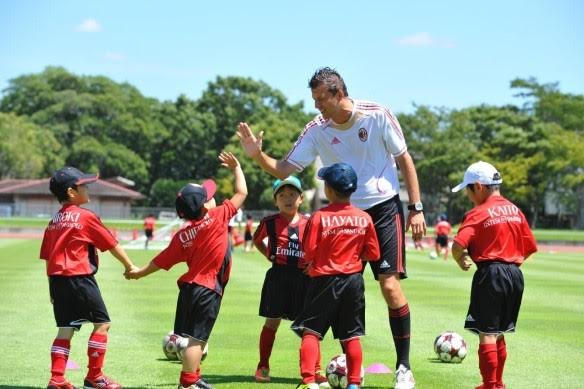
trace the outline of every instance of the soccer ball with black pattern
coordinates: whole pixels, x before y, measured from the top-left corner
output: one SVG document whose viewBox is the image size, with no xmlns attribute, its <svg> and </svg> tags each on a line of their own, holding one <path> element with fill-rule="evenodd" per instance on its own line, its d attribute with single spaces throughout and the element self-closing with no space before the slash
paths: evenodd
<svg viewBox="0 0 584 389">
<path fill-rule="evenodd" d="M 188 339 L 182 337 L 176 334 L 171 331 L 163 338 L 162 347 L 164 353 L 168 360 L 182 360 L 182 354 L 184 350 L 188 344 Z"/>
<path fill-rule="evenodd" d="M 450 363 L 460 363 L 466 356 L 468 350 L 465 342 L 461 335 L 450 331 L 446 331 L 437 336 L 434 342 L 434 350 L 440 361 Z"/>
<path fill-rule="evenodd" d="M 347 373 L 346 354 L 339 354 L 341 355 L 334 356 L 327 365 L 326 370 L 326 377 L 329 384 L 332 389 L 343 389 L 347 387 Z M 365 373 L 363 367 L 361 367 L 361 387 L 364 382 L 364 377 Z"/>
</svg>

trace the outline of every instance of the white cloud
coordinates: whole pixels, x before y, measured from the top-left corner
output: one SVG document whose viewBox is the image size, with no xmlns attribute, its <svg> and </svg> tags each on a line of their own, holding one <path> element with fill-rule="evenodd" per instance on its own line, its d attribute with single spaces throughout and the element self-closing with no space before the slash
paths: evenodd
<svg viewBox="0 0 584 389">
<path fill-rule="evenodd" d="M 87 32 L 92 33 L 101 31 L 101 26 L 99 22 L 97 20 L 89 18 L 90 19 L 86 19 L 80 24 L 76 27 L 76 30 L 82 32 Z"/>
<path fill-rule="evenodd" d="M 396 39 L 397 44 L 401 46 L 414 47 L 427 47 L 450 48 L 454 48 L 454 42 L 444 39 L 438 39 L 433 37 L 426 32 L 421 32 L 409 35 Z"/>
<path fill-rule="evenodd" d="M 116 62 L 124 61 L 126 58 L 124 54 L 113 52 L 108 52 L 105 54 L 105 58 L 108 60 Z"/>
</svg>

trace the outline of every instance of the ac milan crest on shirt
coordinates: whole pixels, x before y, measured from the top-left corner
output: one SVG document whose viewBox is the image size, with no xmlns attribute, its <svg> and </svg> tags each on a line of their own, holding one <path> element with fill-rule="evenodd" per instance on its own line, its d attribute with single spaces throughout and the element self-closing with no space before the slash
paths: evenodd
<svg viewBox="0 0 584 389">
<path fill-rule="evenodd" d="M 341 142 L 336 136 L 332 139 L 331 144 L 331 145 L 340 144 Z"/>
<path fill-rule="evenodd" d="M 359 139 L 363 142 L 365 142 L 368 138 L 368 133 L 366 129 L 362 127 L 362 128 L 359 129 L 358 133 Z"/>
</svg>

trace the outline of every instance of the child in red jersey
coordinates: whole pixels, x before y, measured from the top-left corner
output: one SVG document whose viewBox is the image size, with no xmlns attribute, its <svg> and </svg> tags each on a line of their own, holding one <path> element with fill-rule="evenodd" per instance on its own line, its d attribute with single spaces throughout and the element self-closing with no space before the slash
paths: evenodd
<svg viewBox="0 0 584 389">
<path fill-rule="evenodd" d="M 107 347 L 107 334 L 110 327 L 110 319 L 94 275 L 98 269 L 98 259 L 97 248 L 101 251 L 110 251 L 124 266 L 127 273 L 136 268 L 118 243 L 96 214 L 80 206 L 90 201 L 87 184 L 97 181 L 98 176 L 85 174 L 73 167 L 65 167 L 55 172 L 50 181 L 50 190 L 63 206 L 54 216 L 45 231 L 40 252 L 40 258 L 46 261 L 50 292 L 58 332 L 51 349 L 51 377 L 47 389 L 69 389 L 76 388 L 64 376 L 74 331 L 80 329 L 82 323 L 91 322 L 95 326 L 88 342 L 88 372 L 84 382 L 84 388 L 93 388 L 116 389 L 121 387 L 118 383 L 104 375 L 102 371 Z"/>
<path fill-rule="evenodd" d="M 263 285 L 259 310 L 259 315 L 266 318 L 260 335 L 259 344 L 260 359 L 256 369 L 255 378 L 256 382 L 266 383 L 270 381 L 269 371 L 270 367 L 269 360 L 277 331 L 282 319 L 294 320 L 303 307 L 309 277 L 304 272 L 304 267 L 301 261 L 305 257 L 301 241 L 308 217 L 297 212 L 303 200 L 302 186 L 300 180 L 292 175 L 283 180 L 277 179 L 273 185 L 273 194 L 275 203 L 280 212 L 263 218 L 253 236 L 254 245 L 272 263 L 272 267 L 267 271 Z M 317 374 L 316 382 L 326 382 L 326 378 L 321 374 Z M 320 356 L 317 362 L 316 372 L 320 370 Z"/>
<path fill-rule="evenodd" d="M 483 382 L 477 389 L 505 389 L 502 377 L 507 354 L 504 333 L 514 332 L 521 304 L 524 282 L 520 266 L 529 256 L 537 251 L 536 243 L 525 217 L 518 207 L 500 195 L 501 174 L 490 164 L 481 161 L 471 165 L 465 173 L 463 182 L 452 189 L 453 193 L 465 188 L 468 196 L 475 207 L 466 214 L 455 238 L 452 249 L 452 255 L 462 270 L 468 271 L 473 262 L 478 266 L 473 278 L 469 308 L 465 323 L 465 328 L 479 335 L 479 368 Z"/>
<path fill-rule="evenodd" d="M 438 222 L 435 227 L 435 232 L 436 236 L 435 241 L 435 247 L 436 257 L 442 255 L 445 261 L 447 261 L 449 252 L 449 236 L 451 232 L 451 226 L 445 214 L 438 217 Z"/>
<path fill-rule="evenodd" d="M 144 245 L 145 250 L 148 250 L 148 246 L 149 242 L 153 239 L 153 235 L 156 223 L 156 219 L 153 214 L 149 214 L 144 220 L 143 227 L 144 227 L 145 239 L 145 247 Z"/>
<path fill-rule="evenodd" d="M 253 217 L 251 214 L 247 214 L 247 215 L 244 234 L 244 251 L 247 252 L 251 252 L 253 249 L 254 244 L 253 243 Z"/>
<path fill-rule="evenodd" d="M 182 228 L 174 235 L 168 247 L 161 252 L 146 266 L 129 274 L 130 278 L 140 278 L 162 269 L 168 270 L 177 263 L 186 262 L 189 270 L 178 279 L 179 292 L 174 327 L 174 333 L 188 338 L 188 345 L 184 352 L 179 389 L 207 389 L 213 387 L 201 377 L 199 368 L 204 348 L 207 342 L 218 315 L 223 293 L 228 281 L 231 268 L 231 251 L 229 247 L 228 226 L 230 220 L 242 205 L 247 195 L 247 189 L 244 174 L 238 161 L 232 153 L 222 152 L 219 156 L 222 165 L 231 169 L 235 178 L 235 193 L 230 200 L 225 200 L 222 205 L 216 207 L 214 196 L 216 185 L 212 180 L 206 180 L 202 185 L 188 184 L 179 191 L 175 202 L 177 214 L 186 221 Z"/>
<path fill-rule="evenodd" d="M 315 379 L 315 366 L 319 353 L 319 343 L 331 326 L 334 338 L 339 339 L 347 356 L 347 369 L 348 389 L 359 389 L 361 380 L 362 350 L 359 337 L 365 335 L 365 306 L 364 283 L 362 275 L 363 261 L 377 261 L 381 255 L 373 222 L 369 214 L 351 205 L 350 200 L 351 194 L 357 189 L 357 176 L 352 167 L 344 163 L 337 163 L 319 170 L 318 176 L 325 181 L 325 193 L 331 204 L 316 212 L 310 217 L 303 239 L 308 274 L 311 278 L 307 292 L 304 309 L 290 327 L 302 338 L 300 353 L 300 368 L 303 382 L 296 387 L 306 389 L 318 388 Z"/>
</svg>

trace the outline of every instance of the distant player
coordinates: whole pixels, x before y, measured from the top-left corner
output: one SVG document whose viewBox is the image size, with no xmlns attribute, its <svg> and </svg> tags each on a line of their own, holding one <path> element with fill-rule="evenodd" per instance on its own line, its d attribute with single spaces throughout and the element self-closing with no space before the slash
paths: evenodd
<svg viewBox="0 0 584 389">
<path fill-rule="evenodd" d="M 247 214 L 247 218 L 245 226 L 244 237 L 244 251 L 247 252 L 251 252 L 253 249 L 253 217 L 251 214 Z"/>
<path fill-rule="evenodd" d="M 153 238 L 153 233 L 155 228 L 156 222 L 156 220 L 153 214 L 149 214 L 144 220 L 143 227 L 144 225 L 145 241 L 145 250 L 149 249 L 148 248 L 149 240 L 150 242 Z"/>
<path fill-rule="evenodd" d="M 282 319 L 294 320 L 303 307 L 309 277 L 304 272 L 304 267 L 301 263 L 304 253 L 301 240 L 308 217 L 298 213 L 303 200 L 302 186 L 300 180 L 293 175 L 282 180 L 278 179 L 274 183 L 272 188 L 275 203 L 280 212 L 262 219 L 252 238 L 256 247 L 273 265 L 266 273 L 263 286 L 259 311 L 259 315 L 265 318 L 265 323 L 260 334 L 259 345 L 260 358 L 255 375 L 255 380 L 262 383 L 270 381 L 270 366 L 269 361 L 277 331 Z M 320 373 L 320 353 L 316 369 L 318 384 L 328 380 Z"/>
<path fill-rule="evenodd" d="M 80 206 L 89 202 L 88 184 L 97 181 L 98 176 L 84 173 L 73 167 L 65 167 L 55 172 L 50 181 L 50 190 L 62 205 L 61 209 L 54 215 L 45 231 L 40 252 L 40 258 L 46 261 L 46 269 L 49 280 L 49 290 L 58 332 L 51 349 L 51 377 L 46 389 L 72 389 L 76 387 L 65 379 L 66 366 L 71 347 L 71 340 L 75 331 L 79 330 L 83 323 L 93 323 L 93 330 L 89 338 L 87 351 L 88 359 L 88 371 L 84 383 L 84 388 L 116 389 L 122 387 L 102 372 L 107 347 L 110 319 L 94 275 L 97 271 L 99 263 L 97 250 L 108 251 L 123 264 L 126 272 L 137 269 L 117 241 L 94 213 Z"/>
<path fill-rule="evenodd" d="M 507 354 L 504 334 L 515 330 L 524 287 L 524 281 L 520 266 L 529 256 L 537 251 L 536 243 L 525 217 L 519 208 L 500 194 L 500 186 L 503 181 L 499 172 L 490 164 L 481 161 L 471 165 L 465 173 L 462 183 L 451 189 L 455 192 L 465 189 L 468 197 L 475 207 L 466 214 L 455 238 L 452 249 L 452 255 L 462 270 L 468 271 L 474 261 L 477 269 L 473 277 L 469 308 L 465 323 L 465 328 L 479 335 L 479 367 L 483 382 L 477 389 L 504 389 L 503 372 Z"/>
<path fill-rule="evenodd" d="M 208 389 L 213 387 L 201 377 L 200 364 L 203 352 L 219 313 L 222 297 L 229 278 L 231 267 L 231 252 L 228 241 L 228 223 L 242 205 L 247 195 L 247 188 L 244 175 L 238 160 L 230 153 L 222 152 L 219 157 L 222 165 L 233 170 L 235 181 L 235 193 L 230 200 L 225 200 L 222 205 L 216 207 L 214 196 L 216 185 L 212 180 L 205 181 L 202 185 L 188 184 L 179 191 L 175 203 L 177 214 L 186 221 L 182 228 L 174 235 L 168 247 L 161 252 L 146 266 L 129 274 L 129 278 L 140 278 L 162 269 L 168 270 L 178 263 L 186 262 L 189 270 L 178 279 L 179 292 L 174 327 L 174 333 L 188 338 L 188 345 L 184 352 L 179 389 Z"/>
<path fill-rule="evenodd" d="M 380 250 L 373 222 L 369 214 L 351 205 L 350 201 L 351 195 L 357 188 L 357 175 L 349 164 L 339 163 L 319 170 L 318 176 L 325 181 L 325 193 L 331 204 L 316 212 L 311 216 L 305 232 L 303 241 L 305 252 L 304 262 L 308 264 L 308 273 L 311 278 L 306 297 L 304 308 L 290 327 L 302 338 L 300 353 L 300 370 L 303 381 L 296 388 L 305 389 L 319 388 L 315 378 L 315 366 L 319 353 L 319 343 L 332 326 L 334 339 L 339 339 L 346 354 L 348 389 L 359 389 L 361 380 L 362 352 L 360 337 L 365 335 L 365 306 L 364 283 L 362 273 L 364 261 L 378 261 L 380 256 Z"/>
<path fill-rule="evenodd" d="M 449 238 L 452 228 L 446 216 L 447 215 L 439 215 L 438 222 L 435 226 L 435 232 L 436 236 L 435 241 L 435 249 L 436 255 L 438 258 L 441 254 L 446 262 L 448 258 L 449 250 Z"/>
</svg>

